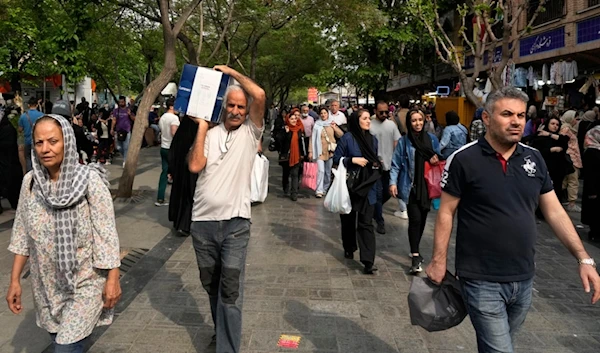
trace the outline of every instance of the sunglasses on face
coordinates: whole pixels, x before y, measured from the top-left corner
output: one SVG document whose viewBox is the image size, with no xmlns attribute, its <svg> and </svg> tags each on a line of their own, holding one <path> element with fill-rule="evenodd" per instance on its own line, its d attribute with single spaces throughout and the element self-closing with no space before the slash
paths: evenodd
<svg viewBox="0 0 600 353">
<path fill-rule="evenodd" d="M 389 111 L 379 111 L 378 113 L 381 115 L 388 114 L 389 114 Z"/>
</svg>

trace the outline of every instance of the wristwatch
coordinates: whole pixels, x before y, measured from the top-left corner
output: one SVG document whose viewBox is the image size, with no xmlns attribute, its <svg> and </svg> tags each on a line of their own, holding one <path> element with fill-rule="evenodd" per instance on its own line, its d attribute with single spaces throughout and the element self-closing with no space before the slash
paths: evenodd
<svg viewBox="0 0 600 353">
<path fill-rule="evenodd" d="M 596 264 L 593 258 L 586 258 L 584 259 L 578 259 L 578 264 L 580 265 L 584 264 L 586 265 L 590 265 L 595 268 L 596 268 Z"/>
</svg>

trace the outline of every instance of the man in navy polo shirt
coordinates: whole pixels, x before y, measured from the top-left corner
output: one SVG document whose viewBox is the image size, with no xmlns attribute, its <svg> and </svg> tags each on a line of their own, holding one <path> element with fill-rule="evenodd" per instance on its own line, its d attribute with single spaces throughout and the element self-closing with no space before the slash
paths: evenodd
<svg viewBox="0 0 600 353">
<path fill-rule="evenodd" d="M 485 137 L 462 147 L 448 158 L 441 184 L 443 189 L 440 209 L 436 220 L 432 261 L 425 271 L 433 283 L 440 283 L 446 272 L 447 251 L 455 213 L 458 209 L 458 225 L 456 243 L 456 272 L 460 279 L 463 297 L 477 336 L 479 353 L 513 353 L 512 338 L 524 321 L 531 304 L 533 279 L 535 270 L 534 256 L 537 231 L 535 213 L 538 204 L 553 231 L 579 263 L 579 272 L 585 291 L 590 292 L 590 281 L 594 290 L 592 304 L 600 299 L 600 281 L 594 262 L 586 252 L 569 218 L 557 198 L 543 158 L 538 151 L 520 143 L 526 120 L 527 95 L 514 87 L 505 87 L 488 96 L 482 118 L 487 130 Z"/>
</svg>

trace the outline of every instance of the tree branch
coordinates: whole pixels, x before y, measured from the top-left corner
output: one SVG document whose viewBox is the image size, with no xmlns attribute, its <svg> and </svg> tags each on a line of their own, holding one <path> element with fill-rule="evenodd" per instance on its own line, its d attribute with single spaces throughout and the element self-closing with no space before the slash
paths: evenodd
<svg viewBox="0 0 600 353">
<path fill-rule="evenodd" d="M 203 0 L 192 0 L 192 1 L 188 6 L 182 13 L 173 27 L 173 33 L 176 35 L 180 32 L 183 26 L 187 20 L 191 15 L 195 9 L 202 1 Z"/>
<path fill-rule="evenodd" d="M 224 40 L 225 36 L 227 33 L 227 29 L 232 22 L 233 12 L 234 10 L 235 0 L 231 0 L 230 8 L 229 9 L 228 16 L 226 21 L 223 25 L 222 31 L 220 35 L 217 43 L 213 51 L 209 57 L 206 61 L 209 62 L 212 60 L 219 50 Z"/>
</svg>

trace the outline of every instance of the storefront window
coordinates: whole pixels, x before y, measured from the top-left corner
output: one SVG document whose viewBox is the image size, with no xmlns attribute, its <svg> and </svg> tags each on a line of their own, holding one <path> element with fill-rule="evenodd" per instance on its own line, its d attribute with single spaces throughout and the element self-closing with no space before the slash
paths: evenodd
<svg viewBox="0 0 600 353">
<path fill-rule="evenodd" d="M 532 25 L 535 26 L 560 18 L 566 15 L 565 0 L 549 0 L 543 5 L 545 10 L 539 12 L 535 20 Z M 529 22 L 535 13 L 540 3 L 540 0 L 534 0 L 529 2 L 528 9 L 528 14 L 527 18 Z M 587 0 L 591 2 L 596 2 L 600 1 L 600 0 Z"/>
</svg>

